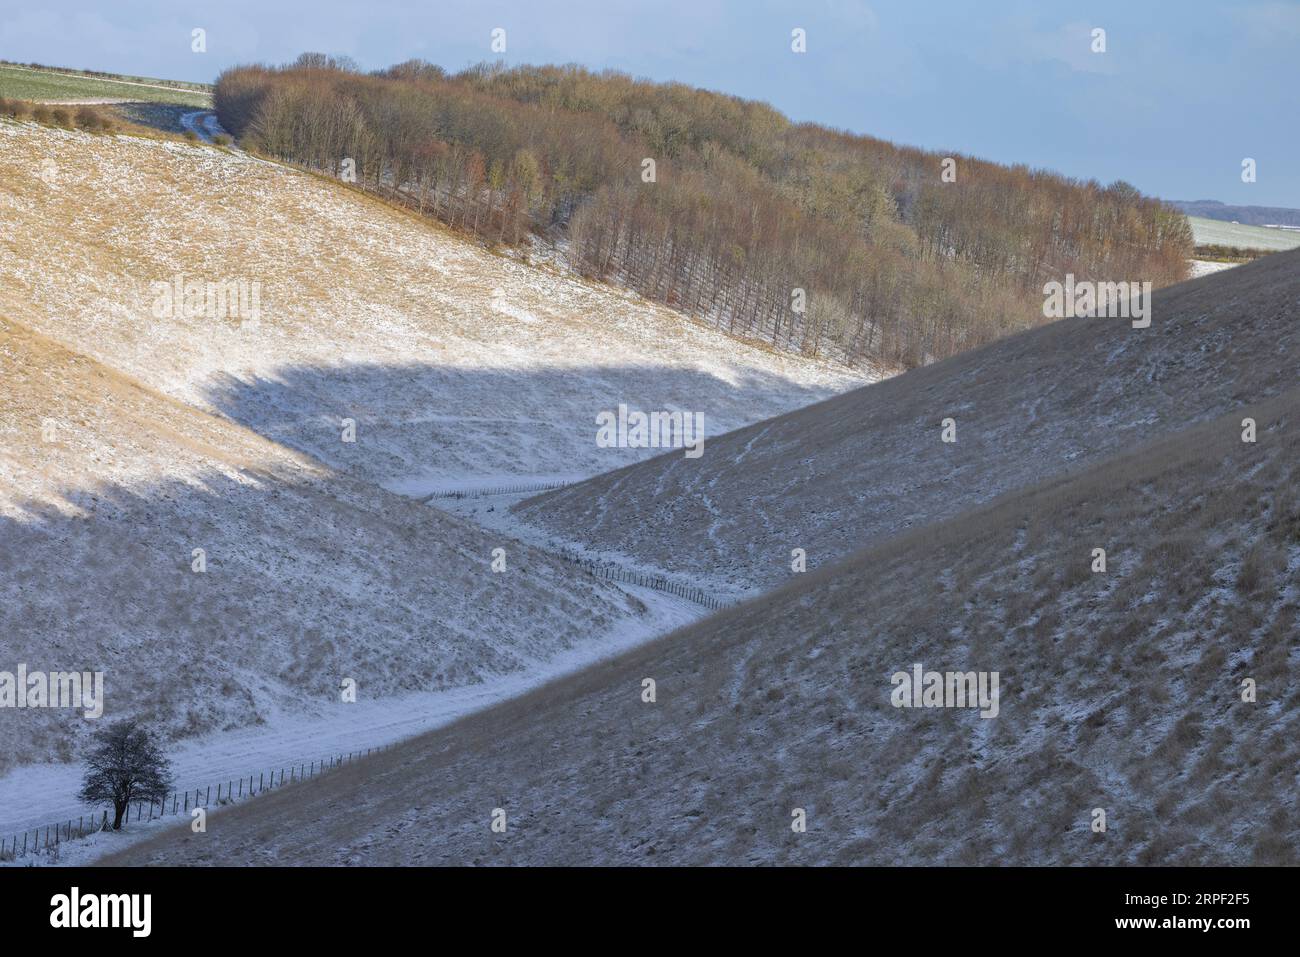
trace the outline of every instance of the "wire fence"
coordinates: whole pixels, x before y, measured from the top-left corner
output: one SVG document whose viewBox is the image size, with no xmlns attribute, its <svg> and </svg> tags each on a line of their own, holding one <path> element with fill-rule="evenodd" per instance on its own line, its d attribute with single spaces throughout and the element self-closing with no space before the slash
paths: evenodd
<svg viewBox="0 0 1300 957">
<path fill-rule="evenodd" d="M 296 782 L 313 778 L 324 772 L 386 749 L 381 746 L 281 768 L 277 771 L 261 771 L 224 782 L 217 782 L 215 807 L 229 805 Z M 63 844 L 113 827 L 106 809 L 97 822 L 94 814 L 27 830 L 8 838 L 0 838 L 0 861 L 9 861 L 53 851 Z M 183 792 L 175 792 L 165 799 L 127 804 L 122 823 L 123 828 L 133 820 L 138 824 L 178 814 L 188 814 L 195 808 L 213 807 L 212 785 Z"/>
<path fill-rule="evenodd" d="M 476 489 L 443 491 L 435 492 L 419 500 L 422 504 L 438 498 L 462 499 L 501 495 L 548 491 L 569 486 L 572 482 L 559 481 L 544 483 L 523 483 Z"/>
<path fill-rule="evenodd" d="M 613 565 L 605 564 L 567 550 L 561 550 L 551 553 L 566 561 L 578 565 L 597 577 L 622 583 L 636 585 L 676 596 L 713 610 L 719 610 L 739 603 L 740 599 L 725 599 L 714 596 L 700 588 L 687 585 L 659 576 L 648 575 Z"/>
<path fill-rule="evenodd" d="M 595 577 L 648 588 L 688 600 L 711 610 L 717 610 L 737 604 L 739 600 L 718 598 L 701 589 L 659 576 L 649 575 L 602 563 L 567 550 L 553 552 L 561 559 L 583 568 Z M 49 851 L 68 841 L 77 840 L 111 827 L 106 809 L 97 823 L 93 814 L 24 831 L 8 839 L 0 837 L 0 862 Z M 265 771 L 226 781 L 224 797 L 221 782 L 217 783 L 217 807 L 250 798 L 288 783 L 307 779 L 383 748 L 372 748 L 289 767 L 289 780 L 285 780 L 285 769 L 272 770 L 268 781 Z M 204 788 L 174 793 L 166 800 L 134 803 L 136 823 L 211 806 L 211 785 Z M 548 491 L 574 484 L 562 481 L 542 483 L 521 483 L 477 489 L 434 492 L 418 501 L 425 504 L 435 498 L 466 498 Z M 122 822 L 123 827 L 130 823 L 132 806 L 128 804 Z"/>
<path fill-rule="evenodd" d="M 258 772 L 225 782 L 216 784 L 216 807 L 245 800 L 282 786 L 315 777 L 324 772 L 384 749 L 380 747 L 346 753 L 277 770 Z M 583 568 L 595 577 L 647 588 L 676 596 L 713 610 L 718 610 L 739 603 L 740 599 L 718 598 L 697 587 L 599 562 L 569 550 L 559 550 L 552 553 L 563 560 Z M 97 822 L 93 814 L 24 831 L 9 838 L 0 838 L 0 862 L 48 852 L 63 844 L 112 827 L 106 809 Z M 190 791 L 176 792 L 162 801 L 138 802 L 127 806 L 122 824 L 150 822 L 157 818 L 190 813 L 191 809 L 212 807 L 212 785 Z"/>
</svg>

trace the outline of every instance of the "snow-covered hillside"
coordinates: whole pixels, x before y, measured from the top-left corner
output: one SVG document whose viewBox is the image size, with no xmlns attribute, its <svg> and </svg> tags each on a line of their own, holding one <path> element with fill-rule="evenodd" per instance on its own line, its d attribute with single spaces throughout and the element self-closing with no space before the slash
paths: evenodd
<svg viewBox="0 0 1300 957">
<path fill-rule="evenodd" d="M 1213 276 L 1191 280 L 1155 292 L 1149 328 L 1133 328 L 1128 319 L 1066 319 L 712 440 L 699 460 L 668 455 L 525 501 L 514 514 L 560 540 L 677 574 L 680 579 L 718 589 L 753 590 L 790 580 L 794 549 L 804 549 L 809 568 L 824 566 L 862 547 L 984 503 L 995 497 L 1282 391 L 1300 381 L 1300 251 L 1279 253 Z M 952 442 L 943 441 L 949 418 Z"/>
<path fill-rule="evenodd" d="M 0 121 L 0 312 L 183 401 L 220 412 L 265 435 L 404 493 L 588 476 L 649 456 L 646 450 L 596 446 L 596 416 L 621 404 L 644 412 L 675 409 L 702 413 L 708 437 L 815 401 L 874 377 L 735 341 L 632 295 L 491 253 L 432 224 L 336 183 L 215 147 L 85 134 Z M 255 325 L 242 316 L 186 315 L 151 284 L 176 282 L 232 282 L 259 283 Z M 342 441 L 344 419 L 355 420 L 355 443 Z"/>
<path fill-rule="evenodd" d="M 1295 653 L 1300 545 L 1300 390 L 1243 410 L 1259 423 L 1256 443 L 1241 442 L 1239 413 L 1152 440 L 1143 449 L 908 534 L 596 668 L 307 784 L 221 813 L 201 836 L 181 827 L 106 864 L 529 865 L 731 864 L 940 865 L 1293 865 L 1300 863 L 1300 814 L 1295 801 L 1300 732 Z M 919 663 L 928 671 L 997 673 L 997 716 L 983 717 L 978 707 L 895 707 L 893 677 Z M 506 834 L 489 828 L 493 806 L 507 814 Z M 1094 571 L 1096 546 L 1108 551 L 1106 571 Z M 656 701 L 641 698 L 646 677 L 656 681 Z M 791 828 L 798 810 L 806 814 L 806 833 Z"/>
<path fill-rule="evenodd" d="M 564 656 L 596 657 L 682 619 L 661 620 L 639 600 L 546 554 L 310 461 L 226 420 L 179 403 L 13 323 L 0 324 L 0 670 L 105 672 L 107 718 L 140 713 L 154 727 L 189 736 L 274 722 L 280 713 L 309 713 L 338 704 L 345 679 L 354 679 L 363 702 L 398 693 L 435 692 L 543 673 Z M 20 762 L 71 759 L 92 724 L 68 708 L 0 711 L 0 771 Z M 491 568 L 496 548 L 502 548 L 503 570 Z"/>
</svg>

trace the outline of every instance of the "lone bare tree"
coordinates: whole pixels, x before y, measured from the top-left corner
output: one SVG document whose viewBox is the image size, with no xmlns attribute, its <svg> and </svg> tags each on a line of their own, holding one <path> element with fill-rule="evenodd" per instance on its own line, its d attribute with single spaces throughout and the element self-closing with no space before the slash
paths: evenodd
<svg viewBox="0 0 1300 957">
<path fill-rule="evenodd" d="M 113 830 L 120 830 L 123 817 L 131 801 L 163 801 L 172 785 L 170 762 L 162 753 L 153 736 L 134 719 L 123 719 L 95 732 L 95 743 L 85 757 L 86 770 L 79 796 L 82 801 L 92 804 L 110 804 L 114 811 Z"/>
</svg>

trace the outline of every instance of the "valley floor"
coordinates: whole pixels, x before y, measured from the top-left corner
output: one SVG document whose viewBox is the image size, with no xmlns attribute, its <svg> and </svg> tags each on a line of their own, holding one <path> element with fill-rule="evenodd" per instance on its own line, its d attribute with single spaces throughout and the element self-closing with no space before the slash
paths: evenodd
<svg viewBox="0 0 1300 957">
<path fill-rule="evenodd" d="M 210 146 L 86 134 L 0 120 L 0 163 L 13 172 L 0 189 L 0 665 L 105 670 L 110 718 L 137 713 L 176 741 L 177 788 L 193 788 L 411 737 L 673 630 L 704 615 L 703 606 L 652 589 L 601 581 L 553 555 L 554 545 L 511 518 L 507 507 L 522 495 L 419 500 L 438 493 L 575 481 L 655 454 L 652 450 L 595 447 L 596 413 L 617 407 L 697 410 L 709 436 L 836 394 L 876 375 L 734 342 L 638 297 L 495 255 L 444 230 L 313 176 Z M 75 794 L 88 723 L 59 714 L 0 713 L 0 836 L 82 816 Z M 156 310 L 150 284 L 178 277 L 263 282 L 262 315 L 254 324 Z M 359 674 L 362 702 L 335 705 L 339 674 Z M 209 575 L 190 575 L 190 549 L 200 543 L 211 557 Z M 511 575 L 488 574 L 489 553 L 507 548 Z M 357 422 L 357 442 L 339 441 L 344 418 Z M 203 113 L 190 114 L 196 133 L 212 133 Z"/>
<path fill-rule="evenodd" d="M 556 656 L 524 674 L 445 691 L 398 695 L 351 704 L 329 703 L 274 715 L 265 725 L 186 740 L 170 750 L 178 792 L 206 788 L 331 757 L 385 747 L 448 724 L 460 718 L 524 694 L 556 678 L 572 674 L 701 618 L 706 610 L 691 602 L 635 586 L 621 586 L 648 606 L 649 615 L 569 654 Z M 43 764 L 23 767 L 0 777 L 0 833 L 9 841 L 14 834 L 98 813 L 74 799 L 82 775 L 79 764 Z"/>
</svg>

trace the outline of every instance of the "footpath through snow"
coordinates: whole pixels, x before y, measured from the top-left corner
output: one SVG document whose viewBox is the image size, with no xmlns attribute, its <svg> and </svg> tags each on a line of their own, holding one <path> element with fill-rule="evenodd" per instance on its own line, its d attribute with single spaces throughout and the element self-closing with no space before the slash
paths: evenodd
<svg viewBox="0 0 1300 957">
<path fill-rule="evenodd" d="M 644 588 L 622 585 L 649 608 L 650 615 L 606 636 L 594 654 L 591 646 L 544 661 L 526 673 L 465 688 L 364 700 L 351 704 L 338 703 L 308 712 L 283 713 L 263 727 L 208 735 L 184 741 L 170 751 L 177 791 L 198 788 L 345 753 L 388 745 L 444 725 L 627 650 L 702 617 L 705 610 L 693 603 Z M 0 834 L 10 841 L 15 833 L 96 813 L 74 798 L 80 783 L 80 764 L 47 764 L 22 767 L 0 778 Z"/>
<path fill-rule="evenodd" d="M 620 581 L 618 587 L 642 602 L 649 612 L 640 619 L 628 620 L 603 639 L 535 664 L 524 673 L 452 690 L 365 699 L 364 687 L 356 704 L 333 703 L 306 711 L 282 712 L 260 727 L 206 735 L 186 740 L 170 751 L 176 790 L 181 793 L 342 754 L 383 747 L 434 729 L 612 657 L 706 616 L 708 609 L 686 598 Z M 0 834 L 11 843 L 16 835 L 98 813 L 75 798 L 82 772 L 80 764 L 45 764 L 21 767 L 0 778 Z M 533 492 L 525 491 L 499 495 L 431 499 L 435 503 L 511 538 L 544 548 L 548 542 L 512 516 L 508 507 Z M 14 863 L 82 863 L 122 846 L 122 839 L 115 835 L 91 838 L 86 846 L 67 845 L 56 858 L 28 856 Z M 146 833 L 182 819 L 169 817 L 150 825 Z"/>
</svg>

